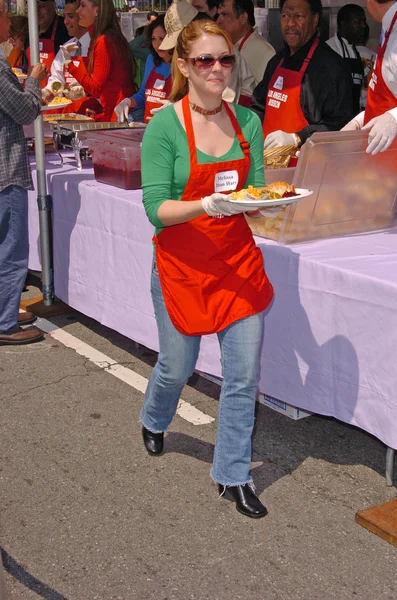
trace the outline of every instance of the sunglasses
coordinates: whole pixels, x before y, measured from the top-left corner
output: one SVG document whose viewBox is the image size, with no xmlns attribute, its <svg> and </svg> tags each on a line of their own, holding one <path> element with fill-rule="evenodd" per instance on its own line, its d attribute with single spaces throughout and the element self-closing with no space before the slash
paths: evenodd
<svg viewBox="0 0 397 600">
<path fill-rule="evenodd" d="M 211 55 L 201 55 L 195 58 L 185 58 L 186 61 L 199 70 L 207 70 L 212 68 L 217 61 L 223 68 L 231 68 L 234 66 L 236 58 L 234 55 L 227 55 L 229 54 L 218 57 L 215 57 Z"/>
</svg>

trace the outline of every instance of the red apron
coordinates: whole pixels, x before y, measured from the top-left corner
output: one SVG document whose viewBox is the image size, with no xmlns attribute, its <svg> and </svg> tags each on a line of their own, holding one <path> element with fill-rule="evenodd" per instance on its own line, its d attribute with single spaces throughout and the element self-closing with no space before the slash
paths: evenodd
<svg viewBox="0 0 397 600">
<path fill-rule="evenodd" d="M 397 99 L 387 86 L 382 75 L 382 65 L 388 42 L 390 35 L 397 20 L 397 11 L 392 20 L 389 30 L 385 33 L 383 45 L 378 47 L 377 55 L 373 72 L 368 88 L 367 103 L 364 118 L 364 126 L 372 119 L 396 107 L 397 107 Z"/>
<path fill-rule="evenodd" d="M 240 43 L 238 47 L 238 50 L 240 53 L 249 37 L 254 33 L 254 30 L 252 30 L 248 32 L 247 33 L 243 38 Z"/>
<path fill-rule="evenodd" d="M 219 219 L 203 215 L 183 224 L 166 227 L 155 237 L 157 265 L 167 311 L 176 329 L 186 335 L 203 335 L 218 332 L 238 320 L 263 311 L 269 304 L 273 295 L 273 289 L 265 274 L 262 254 L 256 244 L 243 214 Z M 250 150 L 235 116 L 224 101 L 224 106 L 230 118 L 244 154 L 244 158 L 209 164 L 198 164 L 194 134 L 188 96 L 184 96 L 182 104 L 190 155 L 190 175 L 180 201 L 193 201 L 213 193 L 216 187 L 224 192 L 243 188 L 250 168 Z M 234 180 L 233 188 L 222 187 L 226 177 Z"/>
<path fill-rule="evenodd" d="M 90 96 L 83 96 L 85 97 L 73 101 L 62 109 L 63 113 L 75 113 L 87 116 L 92 116 L 91 112 L 97 114 L 102 112 L 102 107 L 98 100 Z M 67 66 L 63 66 L 65 85 L 69 88 L 71 84 L 80 85 L 74 77 L 69 73 Z M 88 57 L 77 56 L 72 58 L 72 61 L 77 67 L 81 62 L 88 66 Z"/>
<path fill-rule="evenodd" d="M 263 126 L 264 137 L 277 130 L 281 130 L 288 133 L 295 133 L 301 130 L 309 124 L 306 119 L 302 111 L 300 98 L 301 86 L 304 75 L 315 50 L 320 40 L 316 38 L 313 43 L 311 48 L 301 67 L 300 71 L 296 72 L 282 67 L 283 59 L 279 63 L 270 81 L 268 90 L 264 121 Z"/>
<path fill-rule="evenodd" d="M 39 38 L 40 62 L 44 64 L 50 73 L 52 63 L 56 56 L 54 40 L 55 38 L 58 21 L 58 17 L 56 15 L 54 22 L 52 31 L 50 39 Z M 29 68 L 31 65 L 30 46 L 27 49 L 27 57 Z M 43 88 L 47 85 L 48 79 L 41 82 L 41 87 Z"/>
<path fill-rule="evenodd" d="M 156 65 L 152 70 L 147 80 L 145 91 L 145 103 L 144 122 L 148 123 L 152 116 L 151 111 L 152 109 L 161 107 L 162 105 L 158 100 L 164 100 L 168 98 L 170 94 L 172 86 L 172 79 L 171 75 L 165 79 L 161 74 L 155 73 Z"/>
</svg>

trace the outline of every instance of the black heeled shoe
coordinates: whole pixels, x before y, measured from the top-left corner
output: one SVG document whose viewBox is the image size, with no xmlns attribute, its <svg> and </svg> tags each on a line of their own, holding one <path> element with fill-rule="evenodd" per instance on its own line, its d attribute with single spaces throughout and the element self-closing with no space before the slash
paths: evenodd
<svg viewBox="0 0 397 600">
<path fill-rule="evenodd" d="M 251 518 L 261 518 L 266 516 L 268 512 L 266 508 L 257 497 L 252 490 L 249 484 L 234 486 L 225 486 L 221 484 L 218 484 L 220 494 L 225 498 L 235 502 L 237 511 Z"/>
<path fill-rule="evenodd" d="M 154 433 L 150 431 L 143 426 L 142 427 L 142 433 L 144 444 L 147 450 L 150 455 L 158 456 L 163 454 L 164 448 L 164 433 Z"/>
</svg>

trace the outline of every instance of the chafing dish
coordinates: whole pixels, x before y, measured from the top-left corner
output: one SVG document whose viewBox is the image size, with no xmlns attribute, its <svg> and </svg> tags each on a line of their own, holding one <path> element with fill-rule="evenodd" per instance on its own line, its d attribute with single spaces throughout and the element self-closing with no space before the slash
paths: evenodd
<svg viewBox="0 0 397 600">
<path fill-rule="evenodd" d="M 60 152 L 63 149 L 70 149 L 73 151 L 77 164 L 78 171 L 82 169 L 82 160 L 90 159 L 89 149 L 86 143 L 87 136 L 90 132 L 98 130 L 109 130 L 135 128 L 143 128 L 147 126 L 142 123 L 97 122 L 91 121 L 69 120 L 64 119 L 49 121 L 53 134 L 54 147 L 63 165 L 63 158 Z"/>
</svg>

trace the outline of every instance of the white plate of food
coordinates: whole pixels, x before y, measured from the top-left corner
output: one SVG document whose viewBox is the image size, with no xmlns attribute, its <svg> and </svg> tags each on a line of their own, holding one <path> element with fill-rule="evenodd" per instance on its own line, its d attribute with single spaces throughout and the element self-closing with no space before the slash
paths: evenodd
<svg viewBox="0 0 397 600">
<path fill-rule="evenodd" d="M 283 207 L 297 202 L 303 198 L 310 195 L 314 192 L 310 189 L 296 188 L 292 185 L 285 182 L 274 182 L 264 187 L 258 188 L 250 186 L 246 189 L 231 193 L 228 197 L 229 201 L 246 210 L 253 210 L 262 208 Z"/>
<path fill-rule="evenodd" d="M 50 103 L 46 104 L 41 107 L 41 111 L 44 112 L 50 110 L 58 109 L 62 109 L 72 103 L 72 101 L 66 98 L 54 98 Z"/>
<path fill-rule="evenodd" d="M 13 73 L 21 80 L 25 80 L 27 78 L 27 74 L 23 73 L 21 69 L 13 68 L 12 69 Z"/>
</svg>

